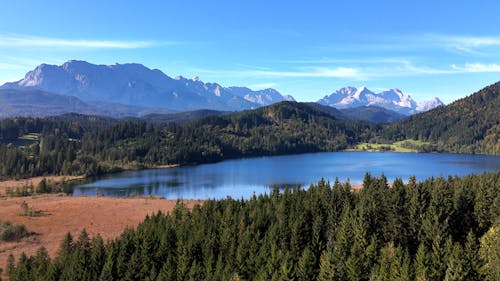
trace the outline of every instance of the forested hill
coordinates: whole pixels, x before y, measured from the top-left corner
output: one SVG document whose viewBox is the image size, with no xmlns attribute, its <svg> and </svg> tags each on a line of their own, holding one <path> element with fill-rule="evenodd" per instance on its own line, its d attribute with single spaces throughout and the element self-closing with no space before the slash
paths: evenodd
<svg viewBox="0 0 500 281">
<path fill-rule="evenodd" d="M 449 105 L 438 107 L 427 112 L 414 115 L 407 118 L 401 121 L 388 126 L 384 130 L 384 136 L 388 139 L 396 140 L 409 139 L 416 139 L 430 142 L 437 145 L 438 150 L 462 153 L 475 153 L 500 154 L 500 81 L 464 98 L 459 100 Z"/>
<path fill-rule="evenodd" d="M 69 233 L 62 242 L 57 256 L 51 258 L 43 247 L 31 258 L 23 254 L 16 260 L 11 256 L 5 269 L 11 281 L 24 280 L 245 280 L 267 281 L 304 280 L 310 281 L 345 280 L 396 280 L 400 281 L 419 280 L 498 280 L 498 260 L 500 232 L 498 205 L 500 173 L 468 176 L 463 178 L 438 178 L 417 182 L 411 177 L 407 185 L 397 178 L 389 189 L 386 177 L 374 178 L 366 174 L 361 192 L 351 192 L 349 184 L 320 182 L 306 189 L 278 190 L 246 200 L 229 199 L 205 202 L 191 211 L 180 205 L 169 214 L 156 214 L 148 217 L 135 229 L 127 229 L 116 239 L 105 243 L 100 236 L 90 237 L 84 230 L 75 240 Z"/>
<path fill-rule="evenodd" d="M 230 115 L 210 116 L 180 124 L 149 123 L 138 120 L 120 120 L 78 115 L 68 115 L 43 119 L 37 118 L 17 118 L 0 121 L 0 160 L 1 178 L 37 176 L 47 174 L 61 174 L 65 175 L 78 174 L 94 175 L 111 171 L 120 168 L 148 167 L 164 164 L 195 164 L 213 162 L 231 158 L 341 150 L 359 142 L 366 142 L 380 132 L 381 126 L 373 123 L 340 119 L 327 112 L 314 108 L 307 104 L 292 102 L 283 102 L 266 107 L 235 113 Z"/>
<path fill-rule="evenodd" d="M 220 161 L 233 158 L 342 150 L 363 142 L 388 141 L 414 139 L 428 142 L 426 149 L 451 152 L 500 154 L 500 82 L 452 104 L 436 108 L 428 112 L 412 116 L 393 124 L 384 125 L 348 119 L 345 114 L 333 108 L 307 103 L 283 102 L 260 108 L 236 113 L 208 116 L 181 123 L 149 122 L 142 120 L 121 120 L 72 114 L 47 118 L 13 118 L 0 121 L 0 178 L 25 177 L 46 175 L 69 175 L 78 174 L 95 175 L 119 169 L 150 167 L 167 164 L 196 164 Z"/>
</svg>

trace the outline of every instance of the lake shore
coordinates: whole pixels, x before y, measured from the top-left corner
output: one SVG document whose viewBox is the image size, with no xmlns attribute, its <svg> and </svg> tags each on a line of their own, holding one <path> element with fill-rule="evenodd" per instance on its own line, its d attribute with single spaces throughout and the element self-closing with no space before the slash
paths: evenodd
<svg viewBox="0 0 500 281">
<path fill-rule="evenodd" d="M 64 182 L 69 182 L 73 181 L 82 180 L 86 177 L 82 175 L 78 176 L 59 176 L 49 175 L 47 176 L 41 176 L 15 180 L 10 180 L 0 181 L 0 196 L 6 195 L 6 189 L 10 188 L 14 189 L 23 187 L 24 186 L 32 186 L 36 187 L 44 178 L 48 184 L 54 184 Z"/>
<path fill-rule="evenodd" d="M 0 198 L 0 218 L 19 224 L 24 224 L 28 231 L 37 234 L 18 242 L 0 242 L 0 268 L 5 268 L 9 254 L 13 254 L 17 259 L 23 251 L 28 255 L 34 255 L 40 246 L 46 247 L 51 257 L 55 256 L 65 234 L 69 232 L 76 238 L 84 228 L 91 236 L 100 234 L 105 241 L 116 238 L 120 234 L 128 227 L 134 227 L 144 220 L 145 216 L 159 211 L 170 212 L 176 205 L 179 200 L 168 200 L 151 197 L 121 198 L 99 197 L 80 197 L 55 194 L 25 197 Z M 30 208 L 36 211 L 40 211 L 40 215 L 35 217 L 19 216 L 21 202 L 26 202 Z M 181 200 L 189 209 L 198 204 L 203 204 L 203 200 Z"/>
<path fill-rule="evenodd" d="M 23 187 L 24 186 L 32 186 L 36 187 L 44 178 L 49 185 L 56 184 L 64 182 L 68 183 L 73 181 L 77 181 L 87 179 L 88 177 L 81 175 L 74 176 L 68 175 L 57 176 L 55 175 L 48 175 L 46 176 L 41 176 L 33 177 L 22 179 L 13 179 L 0 181 L 0 197 L 6 195 L 6 189 L 10 188 L 14 189 Z M 179 167 L 179 164 L 166 164 L 164 165 L 158 165 L 150 166 L 140 169 L 124 169 L 119 172 L 139 170 L 158 169 L 163 169 Z"/>
</svg>

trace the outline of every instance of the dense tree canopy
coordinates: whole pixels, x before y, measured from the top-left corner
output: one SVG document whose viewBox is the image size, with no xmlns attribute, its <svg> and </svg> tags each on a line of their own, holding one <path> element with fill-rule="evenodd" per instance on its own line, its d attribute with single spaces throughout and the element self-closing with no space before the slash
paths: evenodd
<svg viewBox="0 0 500 281">
<path fill-rule="evenodd" d="M 438 150 L 462 153 L 473 153 L 500 154 L 500 81 L 465 98 L 459 100 L 447 106 L 442 106 L 423 113 L 411 116 L 399 122 L 387 126 L 384 130 L 384 134 L 385 138 L 393 140 L 412 139 L 416 139 L 424 141 L 428 141 L 436 145 Z"/>
<path fill-rule="evenodd" d="M 195 164 L 213 162 L 231 158 L 342 150 L 362 142 L 383 143 L 411 139 L 422 141 L 426 144 L 414 147 L 422 151 L 440 151 L 470 153 L 500 154 L 500 82 L 452 104 L 412 116 L 395 123 L 385 125 L 345 119 L 338 110 L 310 103 L 284 102 L 257 109 L 230 114 L 218 114 L 180 123 L 150 122 L 134 119 L 117 120 L 106 118 L 70 114 L 57 117 L 43 118 L 14 118 L 0 121 L 0 178 L 13 178 L 47 175 L 95 175 L 119 170 L 169 164 Z M 410 146 L 415 142 L 403 142 Z"/>
<path fill-rule="evenodd" d="M 498 234 L 500 214 L 500 173 L 467 176 L 463 178 L 433 178 L 420 182 L 411 177 L 406 185 L 399 178 L 389 188 L 386 177 L 375 178 L 367 174 L 364 180 L 364 188 L 358 192 L 351 192 L 349 183 L 329 183 L 322 180 L 305 190 L 300 188 L 280 190 L 275 188 L 270 194 L 255 196 L 248 200 L 227 199 L 216 201 L 208 201 L 190 211 L 180 203 L 170 214 L 159 213 L 148 217 L 135 229 L 128 229 L 114 240 L 104 243 L 99 236 L 91 237 L 84 231 L 77 237 L 66 236 L 56 257 L 50 258 L 42 247 L 34 257 L 22 256 L 6 268 L 12 280 L 54 280 L 498 280 Z"/>
<path fill-rule="evenodd" d="M 140 120 L 116 120 L 90 116 L 70 115 L 42 119 L 36 118 L 17 118 L 0 121 L 0 167 L 3 177 L 25 177 L 49 174 L 61 174 L 68 175 L 79 174 L 94 175 L 112 171 L 118 168 L 137 168 L 165 164 L 192 164 L 212 162 L 239 157 L 286 154 L 325 151 L 338 151 L 360 141 L 368 141 L 379 129 L 379 125 L 358 121 L 340 120 L 332 116 L 303 104 L 286 102 L 255 110 L 220 116 L 211 116 L 180 124 L 174 123 L 166 125 L 145 122 Z M 32 141 L 26 140 L 26 133 L 36 137 Z"/>
</svg>

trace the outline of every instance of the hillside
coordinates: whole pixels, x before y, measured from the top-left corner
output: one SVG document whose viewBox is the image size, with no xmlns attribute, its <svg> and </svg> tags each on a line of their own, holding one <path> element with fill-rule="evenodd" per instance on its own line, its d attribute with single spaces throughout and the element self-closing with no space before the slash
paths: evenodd
<svg viewBox="0 0 500 281">
<path fill-rule="evenodd" d="M 449 105 L 436 108 L 427 112 L 414 115 L 386 127 L 383 134 L 385 138 L 392 140 L 415 139 L 435 144 L 438 150 L 461 153 L 475 153 L 500 154 L 500 81 L 464 98 L 459 100 Z"/>
<path fill-rule="evenodd" d="M 0 121 L 0 167 L 3 178 L 38 176 L 46 174 L 61 175 L 95 175 L 117 170 L 146 167 L 168 164 L 196 164 L 213 162 L 234 158 L 327 151 L 337 151 L 354 147 L 360 143 L 390 143 L 399 141 L 415 151 L 440 151 L 466 153 L 500 154 L 500 105 L 499 100 L 500 82 L 452 104 L 406 118 L 396 123 L 382 125 L 364 121 L 352 120 L 344 113 L 334 108 L 313 103 L 282 102 L 252 110 L 224 114 L 213 111 L 199 111 L 169 115 L 153 115 L 143 120 L 137 119 L 120 120 L 74 115 L 41 119 L 35 118 L 17 118 Z M 176 120 L 183 123 L 171 123 Z"/>
<path fill-rule="evenodd" d="M 119 120 L 72 114 L 60 117 L 41 118 L 20 118 L 8 119 L 0 122 L 0 142 L 0 167 L 3 178 L 37 176 L 46 174 L 63 175 L 81 174 L 94 175 L 105 173 L 118 169 L 149 167 L 166 164 L 194 164 L 214 162 L 233 158 L 326 151 L 339 151 L 360 142 L 365 142 L 375 137 L 382 126 L 367 122 L 347 120 L 332 116 L 333 107 L 324 112 L 306 103 L 283 102 L 260 108 L 231 114 L 208 116 L 179 124 L 166 122 L 135 120 Z M 194 114 L 206 114 L 206 110 Z M 190 118 L 184 114 L 181 118 Z"/>
<path fill-rule="evenodd" d="M 78 98 L 73 96 L 56 94 L 39 90 L 31 89 L 0 89 L 0 119 L 15 117 L 42 117 L 55 116 L 70 113 L 75 113 L 91 115 L 98 115 L 119 118 L 128 116 L 139 117 L 150 113 L 165 114 L 169 114 L 175 111 L 162 108 L 120 104 L 112 102 L 103 102 L 87 101 L 85 102 Z"/>
<path fill-rule="evenodd" d="M 361 120 L 373 122 L 378 123 L 390 123 L 398 121 L 407 117 L 408 116 L 398 113 L 398 112 L 381 107 L 373 106 L 359 106 L 361 107 L 349 108 L 341 109 L 340 112 L 344 114 L 348 118 L 352 120 Z"/>
<path fill-rule="evenodd" d="M 224 115 L 230 114 L 230 112 L 223 111 L 209 110 L 197 110 L 193 111 L 189 111 L 174 113 L 166 114 L 162 114 L 154 113 L 145 115 L 140 117 L 140 120 L 143 120 L 149 123 L 167 124 L 173 122 L 181 123 L 198 119 L 209 116 L 213 116 Z"/>
</svg>

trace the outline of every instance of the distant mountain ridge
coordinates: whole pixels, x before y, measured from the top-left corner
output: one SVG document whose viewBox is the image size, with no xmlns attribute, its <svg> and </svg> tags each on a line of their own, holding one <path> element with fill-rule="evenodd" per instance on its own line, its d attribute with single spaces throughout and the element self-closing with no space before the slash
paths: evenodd
<svg viewBox="0 0 500 281">
<path fill-rule="evenodd" d="M 255 91 L 245 87 L 224 87 L 216 83 L 204 83 L 197 77 L 190 79 L 179 76 L 173 79 L 157 69 L 150 69 L 140 64 L 95 65 L 84 61 L 71 60 L 59 66 L 55 65 L 42 64 L 26 74 L 24 78 L 16 82 L 5 83 L 0 89 L 21 89 L 40 90 L 53 93 L 73 96 L 85 101 L 102 101 L 130 105 L 152 107 L 159 107 L 182 111 L 200 109 L 226 110 L 231 111 L 255 108 L 286 100 L 295 100 L 290 96 L 284 96 L 274 89 L 267 89 Z"/>
<path fill-rule="evenodd" d="M 70 113 L 76 113 L 90 115 L 97 115 L 117 118 L 126 117 L 139 117 L 153 113 L 162 114 L 171 114 L 177 112 L 171 110 L 155 107 L 145 107 L 115 103 L 90 101 L 85 102 L 77 97 L 52 93 L 39 90 L 22 90 L 0 89 L 0 119 L 15 117 L 42 117 L 55 116 Z"/>
<path fill-rule="evenodd" d="M 157 69 L 150 69 L 141 64 L 134 63 L 107 65 L 97 65 L 83 61 L 71 60 L 59 66 L 46 64 L 42 64 L 27 73 L 23 79 L 0 86 L 0 90 L 9 90 L 8 99 L 4 91 L 2 98 L 4 103 L 0 104 L 0 118 L 19 116 L 48 116 L 70 112 L 118 117 L 130 116 L 138 117 L 153 113 L 169 113 L 204 109 L 220 111 L 238 111 L 260 107 L 283 101 L 294 101 L 293 97 L 283 95 L 276 90 L 271 88 L 255 91 L 245 87 L 224 87 L 216 83 L 204 83 L 198 77 L 186 78 L 179 76 L 172 78 Z M 427 102 L 418 103 L 409 96 L 396 89 L 375 93 L 365 88 L 344 87 L 321 99 L 316 103 L 345 110 L 355 108 L 359 109 L 347 111 L 353 118 L 378 122 L 390 122 L 401 119 L 397 114 L 409 115 L 429 110 L 443 104 L 437 97 Z M 37 91 L 44 93 L 38 97 L 33 96 Z M 386 111 L 382 112 L 382 109 L 396 112 L 396 114 Z M 20 96 L 15 98 L 15 90 Z M 78 100 L 67 99 L 70 97 Z"/>
<path fill-rule="evenodd" d="M 437 97 L 429 101 L 418 103 L 412 99 L 411 95 L 407 95 L 398 89 L 394 89 L 383 91 L 379 93 L 375 93 L 363 86 L 358 89 L 354 87 L 344 87 L 328 95 L 317 101 L 318 103 L 341 109 L 351 108 L 363 106 L 373 106 L 380 107 L 391 110 L 404 115 L 409 115 L 429 110 L 436 107 L 444 104 Z"/>
</svg>

